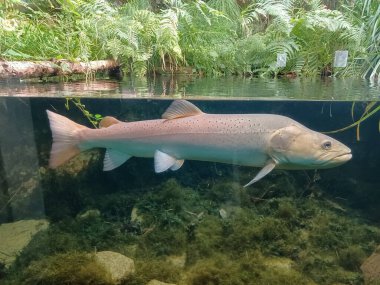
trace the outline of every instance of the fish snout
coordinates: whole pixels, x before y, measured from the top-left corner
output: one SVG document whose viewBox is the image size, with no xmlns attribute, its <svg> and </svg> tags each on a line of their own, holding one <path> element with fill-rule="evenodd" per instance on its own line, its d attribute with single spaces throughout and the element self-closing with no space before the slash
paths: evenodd
<svg viewBox="0 0 380 285">
<path fill-rule="evenodd" d="M 338 164 L 342 164 L 350 160 L 352 157 L 351 149 L 347 147 L 344 147 L 346 148 L 342 151 L 333 159 L 334 163 Z"/>
</svg>

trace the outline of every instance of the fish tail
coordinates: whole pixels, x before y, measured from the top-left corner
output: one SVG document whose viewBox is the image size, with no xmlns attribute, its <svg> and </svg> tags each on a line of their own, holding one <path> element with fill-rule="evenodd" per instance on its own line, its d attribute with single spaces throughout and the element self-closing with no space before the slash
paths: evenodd
<svg viewBox="0 0 380 285">
<path fill-rule="evenodd" d="M 81 125 L 76 123 L 65 117 L 55 113 L 47 110 L 47 114 L 49 119 L 50 125 L 53 141 L 51 152 L 50 154 L 49 167 L 54 169 L 61 165 L 73 157 L 80 153 L 79 142 L 80 142 L 79 135 L 79 131 L 82 129 L 87 129 L 87 127 Z"/>
</svg>

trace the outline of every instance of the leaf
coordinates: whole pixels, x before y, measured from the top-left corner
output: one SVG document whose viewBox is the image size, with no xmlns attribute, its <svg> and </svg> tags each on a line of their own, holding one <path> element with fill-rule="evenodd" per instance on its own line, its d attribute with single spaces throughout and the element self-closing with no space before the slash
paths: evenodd
<svg viewBox="0 0 380 285">
<path fill-rule="evenodd" d="M 14 57 L 24 59 L 28 59 L 32 58 L 32 56 L 24 53 L 22 52 L 16 51 L 12 49 L 9 49 L 7 50 L 3 53 L 1 54 L 4 56 Z"/>
<path fill-rule="evenodd" d="M 351 117 L 353 121 L 355 121 L 354 116 L 354 109 L 356 102 L 353 102 L 351 108 Z"/>
</svg>

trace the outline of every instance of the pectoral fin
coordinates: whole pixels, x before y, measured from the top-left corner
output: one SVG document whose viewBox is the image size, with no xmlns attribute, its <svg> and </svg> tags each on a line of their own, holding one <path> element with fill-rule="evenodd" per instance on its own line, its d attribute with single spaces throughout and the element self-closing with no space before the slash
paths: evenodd
<svg viewBox="0 0 380 285">
<path fill-rule="evenodd" d="M 272 171 L 275 167 L 277 165 L 275 161 L 271 159 L 266 164 L 258 173 L 249 183 L 244 186 L 245 187 L 247 187 L 261 179 Z"/>
<path fill-rule="evenodd" d="M 156 150 L 154 156 L 154 163 L 155 171 L 156 173 L 160 173 L 170 169 L 174 171 L 179 169 L 182 165 L 184 162 L 184 160 L 179 160 L 165 153 L 158 150 Z"/>
<path fill-rule="evenodd" d="M 120 152 L 116 150 L 111 149 L 107 149 L 106 153 L 105 154 L 103 166 L 103 171 L 109 171 L 114 169 L 118 167 L 129 159 L 131 156 L 122 152 Z"/>
</svg>

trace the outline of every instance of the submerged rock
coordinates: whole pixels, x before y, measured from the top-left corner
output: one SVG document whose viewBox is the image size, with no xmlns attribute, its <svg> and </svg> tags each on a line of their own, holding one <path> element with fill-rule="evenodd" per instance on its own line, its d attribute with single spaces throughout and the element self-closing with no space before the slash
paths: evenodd
<svg viewBox="0 0 380 285">
<path fill-rule="evenodd" d="M 380 282 L 380 246 L 378 246 L 378 247 L 374 253 L 364 261 L 364 262 L 360 267 L 363 272 L 364 277 L 365 281 L 365 284 L 370 284 L 373 282 Z"/>
<path fill-rule="evenodd" d="M 222 219 L 227 219 L 228 217 L 227 211 L 224 209 L 222 207 L 219 211 L 219 214 Z"/>
<path fill-rule="evenodd" d="M 119 253 L 110 251 L 102 251 L 96 253 L 95 257 L 97 262 L 105 268 L 110 274 L 113 282 L 120 282 L 124 278 L 129 275 L 134 273 L 135 271 L 134 261 L 132 259 L 125 256 Z"/>
<path fill-rule="evenodd" d="M 10 223 L 0 224 L 0 259 L 3 264 L 8 267 L 15 261 L 16 257 L 21 251 L 24 247 L 28 245 L 34 235 L 40 231 L 48 228 L 49 222 L 43 219 L 41 220 L 21 220 L 16 222 Z"/>
<path fill-rule="evenodd" d="M 174 285 L 176 284 L 170 283 L 168 283 L 162 282 L 154 279 L 150 281 L 145 285 Z"/>
<path fill-rule="evenodd" d="M 101 214 L 99 210 L 95 209 L 90 209 L 85 212 L 78 215 L 77 218 L 82 219 L 95 218 L 100 216 Z"/>
<path fill-rule="evenodd" d="M 133 207 L 132 211 L 131 212 L 131 216 L 130 218 L 132 223 L 143 223 L 144 220 L 142 215 L 139 212 L 137 207 Z"/>
</svg>

